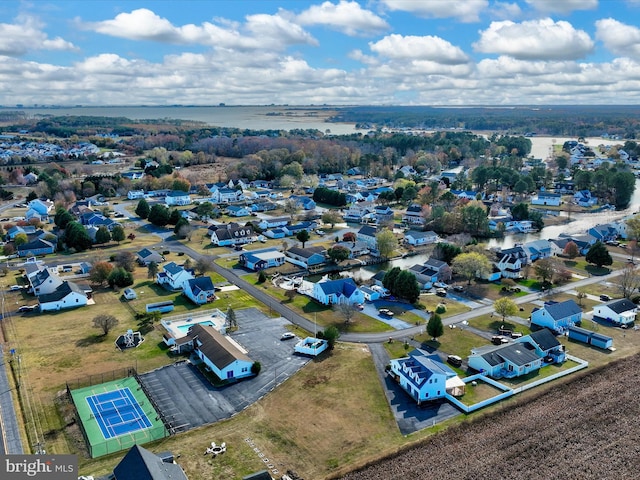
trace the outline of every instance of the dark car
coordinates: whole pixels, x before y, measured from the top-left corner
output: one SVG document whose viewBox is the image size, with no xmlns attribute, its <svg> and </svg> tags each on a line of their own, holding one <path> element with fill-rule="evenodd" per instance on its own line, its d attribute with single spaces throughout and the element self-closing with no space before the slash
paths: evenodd
<svg viewBox="0 0 640 480">
<path fill-rule="evenodd" d="M 611 300 L 612 299 L 609 295 L 603 294 L 599 297 L 601 301 L 605 301 L 606 302 Z"/>
<path fill-rule="evenodd" d="M 462 364 L 462 358 L 456 355 L 449 355 L 447 358 L 447 362 L 456 367 L 460 367 Z"/>
</svg>

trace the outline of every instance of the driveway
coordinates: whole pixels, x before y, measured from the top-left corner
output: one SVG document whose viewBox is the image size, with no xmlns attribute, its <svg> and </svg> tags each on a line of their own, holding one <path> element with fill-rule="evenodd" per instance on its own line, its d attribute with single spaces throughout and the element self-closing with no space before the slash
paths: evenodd
<svg viewBox="0 0 640 480">
<path fill-rule="evenodd" d="M 382 343 L 369 344 L 377 373 L 381 381 L 386 397 L 401 433 L 407 435 L 442 422 L 461 414 L 459 410 L 445 400 L 427 402 L 420 406 L 385 372 L 385 367 L 389 362 L 389 357 Z"/>
<path fill-rule="evenodd" d="M 180 362 L 140 375 L 140 379 L 159 410 L 176 432 L 184 431 L 231 417 L 259 399 L 266 393 L 290 377 L 309 361 L 309 358 L 293 355 L 293 347 L 298 340 L 281 341 L 280 337 L 289 322 L 281 317 L 271 318 L 264 315 L 256 308 L 235 311 L 239 328 L 231 337 L 248 351 L 248 356 L 253 360 L 261 363 L 262 369 L 260 375 L 223 387 L 215 387 L 210 384 L 197 368 L 187 361 Z"/>
</svg>

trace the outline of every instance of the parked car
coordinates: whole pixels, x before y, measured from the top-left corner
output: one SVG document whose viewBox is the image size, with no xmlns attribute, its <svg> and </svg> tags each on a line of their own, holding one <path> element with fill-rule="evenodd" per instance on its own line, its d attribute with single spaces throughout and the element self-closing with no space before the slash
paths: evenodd
<svg viewBox="0 0 640 480">
<path fill-rule="evenodd" d="M 11 285 L 9 289 L 11 291 L 17 291 L 22 290 L 23 286 L 21 285 Z"/>
<path fill-rule="evenodd" d="M 378 310 L 378 311 L 380 315 L 390 316 L 394 316 L 394 312 L 391 311 L 391 310 L 384 308 L 382 308 Z"/>
<path fill-rule="evenodd" d="M 358 310 L 362 310 L 364 309 L 364 305 L 362 304 L 357 304 L 356 307 Z"/>
<path fill-rule="evenodd" d="M 435 282 L 434 285 L 434 287 L 443 289 L 447 289 L 449 287 L 446 283 L 442 282 Z"/>
<path fill-rule="evenodd" d="M 447 291 L 446 290 L 442 288 L 437 288 L 439 289 L 436 289 L 435 293 L 437 296 L 446 297 L 447 293 Z"/>
<path fill-rule="evenodd" d="M 612 300 L 612 299 L 609 295 L 603 294 L 601 294 L 599 298 L 600 298 L 601 301 L 603 301 L 607 302 Z"/>
<path fill-rule="evenodd" d="M 291 339 L 295 338 L 295 335 L 291 332 L 286 332 L 282 334 L 280 338 L 282 341 Z"/>
<path fill-rule="evenodd" d="M 325 232 L 321 230 L 316 230 L 316 234 L 320 236 L 324 236 L 325 234 Z"/>
<path fill-rule="evenodd" d="M 464 287 L 461 285 L 457 285 L 453 287 L 453 290 L 456 292 L 462 292 L 464 291 Z"/>
<path fill-rule="evenodd" d="M 23 313 L 30 312 L 38 308 L 38 305 L 24 305 L 20 307 L 19 306 L 18 311 L 19 313 Z"/>
<path fill-rule="evenodd" d="M 460 367 L 462 364 L 462 358 L 456 355 L 449 355 L 447 358 L 447 362 L 456 367 Z"/>
</svg>

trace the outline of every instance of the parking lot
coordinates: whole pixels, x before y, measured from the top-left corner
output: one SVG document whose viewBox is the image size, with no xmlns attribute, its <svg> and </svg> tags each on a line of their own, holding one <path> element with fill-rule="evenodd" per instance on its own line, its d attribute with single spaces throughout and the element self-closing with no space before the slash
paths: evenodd
<svg viewBox="0 0 640 480">
<path fill-rule="evenodd" d="M 246 350 L 250 358 L 261 363 L 262 368 L 260 375 L 223 387 L 213 387 L 191 362 L 183 361 L 140 375 L 140 379 L 157 407 L 176 432 L 183 431 L 228 418 L 252 404 L 273 388 L 287 379 L 308 362 L 309 358 L 294 355 L 293 348 L 298 339 L 281 341 L 280 337 L 286 330 L 287 321 L 282 318 L 269 318 L 254 308 L 235 311 L 239 329 L 230 336 Z"/>
</svg>

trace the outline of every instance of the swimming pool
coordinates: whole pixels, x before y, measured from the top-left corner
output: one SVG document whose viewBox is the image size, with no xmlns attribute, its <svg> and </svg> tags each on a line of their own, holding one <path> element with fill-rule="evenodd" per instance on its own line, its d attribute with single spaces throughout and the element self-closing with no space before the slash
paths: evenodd
<svg viewBox="0 0 640 480">
<path fill-rule="evenodd" d="M 215 327 L 216 325 L 215 323 L 209 320 L 204 321 L 196 322 L 181 324 L 183 325 L 176 326 L 176 329 L 186 335 L 191 327 L 194 325 L 199 324 L 205 326 L 210 326 Z"/>
</svg>

